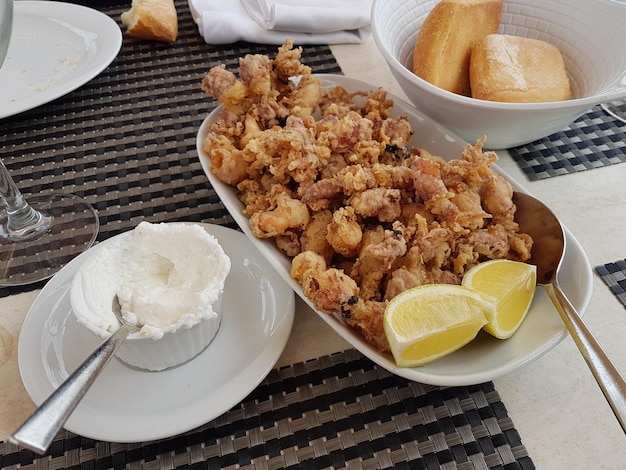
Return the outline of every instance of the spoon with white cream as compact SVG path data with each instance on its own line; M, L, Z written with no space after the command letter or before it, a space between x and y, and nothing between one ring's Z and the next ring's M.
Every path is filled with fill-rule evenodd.
M121 307L117 295L115 295L112 302L112 309L121 326L92 353L35 411L13 434L8 441L20 445L40 454L44 454L52 441L98 376L114 355L129 334L140 330L141 326L129 322L121 315Z

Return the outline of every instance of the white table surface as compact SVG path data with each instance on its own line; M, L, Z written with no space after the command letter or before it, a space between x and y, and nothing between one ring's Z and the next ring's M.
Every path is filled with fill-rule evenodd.
M495 380L495 385L533 461L539 469L617 469L626 466L626 437L572 340L568 337L553 350L521 370L503 378ZM500 152L499 166L536 196L546 202L580 242L589 256L592 267L626 258L626 211L623 206L626 199L626 164L622 164L531 182L506 152ZM17 363L17 342L22 321L39 291L0 298L0 440L6 440L11 433L35 408L21 384ZM586 316L588 325L619 369L626 372L626 311L595 273L593 295ZM278 365L286 365L349 348L349 344L339 337L301 301L297 300L296 319L291 337ZM345 74L378 85L399 96L404 96L387 67L372 38L362 44L333 46L332 50Z

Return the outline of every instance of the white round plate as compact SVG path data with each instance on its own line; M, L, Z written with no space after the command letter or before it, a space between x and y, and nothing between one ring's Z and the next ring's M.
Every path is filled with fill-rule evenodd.
M89 81L105 69L118 54L122 41L121 30L115 21L106 15L90 8L74 4L51 1L29 1L21 0L15 2L12 35L5 62L0 71L0 119L26 111L54 100L76 89Z
M421 367L413 368L398 368L390 355L381 353L341 320L340 315L333 315L317 312L333 329L362 353L376 363L399 376L422 383L444 386L460 386L486 382L515 371L546 353L558 344L568 334L544 289L538 288L530 310L523 324L512 338L503 341L481 332L477 338L464 348L448 356ZM251 232L248 219L242 212L244 206L238 199L234 189L220 181L212 172L210 159L202 150L202 143L208 131L208 125L216 120L218 110L214 110L204 121L197 136L197 149L202 167L216 192L231 214L252 242L277 270L288 284L315 310L298 285L290 276L290 260L277 249L273 241L257 239ZM411 145L425 149L432 153L449 159L459 158L467 143L396 96L387 94L396 103L392 110L392 115L405 114L410 118L414 132ZM581 246L566 228L566 243L565 256L559 281L563 290L579 313L583 314L591 298L593 282L591 266ZM375 89L374 85L349 77L328 74L319 76L326 87L341 85L350 92ZM494 164L493 169L506 177L516 190L527 192Z
M281 355L290 334L294 316L295 300L293 292L274 271L243 234L228 228L207 224L201 224L207 231L215 236L231 259L232 267L224 288L222 323L214 340L202 353L183 365L159 373L131 368L114 358L106 367L65 424L65 428L79 435L110 442L137 442L165 438L193 429L219 416L241 401L265 378ZM33 304L23 324L18 345L18 359L21 376L27 391L35 404L40 405L97 346L92 335L86 335L72 313L69 298L69 287L73 275L81 264L106 240L71 261L47 283Z

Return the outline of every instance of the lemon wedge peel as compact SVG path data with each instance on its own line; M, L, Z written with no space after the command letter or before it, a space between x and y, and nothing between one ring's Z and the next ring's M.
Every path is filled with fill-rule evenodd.
M464 286L441 284L430 284L416 287L408 290L393 298L389 303L384 314L383 325L395 363L399 367L417 367L428 363L454 352L472 341L480 331L495 314L496 305L492 300Z
M471 268L465 275L462 281L462 285L478 292L485 297L496 303L495 315L486 314L488 322L483 328L486 332L499 339L508 339L517 331L523 322L530 308L536 288L536 266L530 264L502 259L487 261Z

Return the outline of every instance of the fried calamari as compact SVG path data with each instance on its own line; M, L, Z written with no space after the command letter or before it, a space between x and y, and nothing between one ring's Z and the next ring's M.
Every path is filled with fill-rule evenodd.
M381 322L388 300L406 289L429 283L459 284L466 270L485 260L505 258L524 262L530 258L531 237L518 231L511 185L489 167L498 158L494 152L482 152L484 139L466 147L459 159L447 160L408 145L413 133L407 116L391 114L393 103L382 89L352 93L339 86L327 90L300 60L302 51L287 40L273 60L261 55L249 55L241 59L239 78L221 66L211 69L202 82L202 89L223 105L202 146L211 161L212 172L221 180L236 189L256 237L274 239L278 248L293 260L291 274L318 310L339 315L381 351L389 350Z

